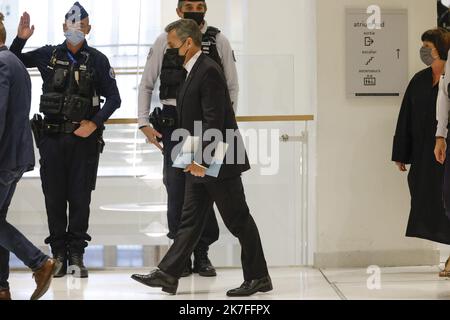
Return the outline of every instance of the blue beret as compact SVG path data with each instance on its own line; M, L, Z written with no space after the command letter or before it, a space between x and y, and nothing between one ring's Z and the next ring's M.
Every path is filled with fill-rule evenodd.
M89 17L89 15L85 9L79 2L75 2L71 9L68 12L65 16L66 21L67 20L71 18L72 19L71 23L76 23L78 19L78 21L80 21L88 17Z

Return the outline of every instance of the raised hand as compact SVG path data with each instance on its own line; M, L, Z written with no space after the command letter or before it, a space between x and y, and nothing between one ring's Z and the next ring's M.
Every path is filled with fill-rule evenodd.
M33 24L30 28L30 16L27 12L23 12L25 13L21 16L19 25L18 30L18 34L17 34L20 39L27 40L33 35L35 28Z

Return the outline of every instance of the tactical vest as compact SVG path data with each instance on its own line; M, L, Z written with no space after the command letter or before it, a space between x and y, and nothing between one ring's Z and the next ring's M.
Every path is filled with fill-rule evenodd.
M64 48L59 47L54 50L50 61L48 67L52 71L52 75L49 81L43 83L43 93L40 104L40 112L49 118L64 121L74 122L78 123L84 120L90 119L100 110L100 101L95 90L95 73L90 60L90 54L86 50L82 51L82 58L77 62L68 50Z
M217 47L217 36L221 31L218 29L214 27L208 27L206 32L203 36L202 43L202 52L206 55L208 56L216 62L223 69L222 61L221 60Z
M166 52L163 60L160 79L161 79L160 92L160 100L176 99L179 88L184 81L186 76L186 72L183 66L178 63L177 56ZM212 27L208 27L206 32L203 36L202 41L202 52L217 62L223 70L223 67L217 47L216 37L220 33L219 29Z

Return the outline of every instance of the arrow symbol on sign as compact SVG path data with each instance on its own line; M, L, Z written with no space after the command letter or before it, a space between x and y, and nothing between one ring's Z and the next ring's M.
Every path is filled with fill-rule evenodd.
M397 51L397 56L399 60L400 58L400 49L395 50Z

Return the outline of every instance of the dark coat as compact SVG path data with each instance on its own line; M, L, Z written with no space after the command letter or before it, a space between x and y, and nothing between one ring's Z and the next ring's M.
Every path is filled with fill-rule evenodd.
M20 60L4 46L0 48L0 175L8 174L8 172L20 170L31 171L35 164L35 160L32 135L29 117L31 102L31 81L27 70Z
M240 135L232 141L227 141L227 129L231 129L238 132L238 127L230 96L224 74L219 65L210 58L203 54L201 54L192 69L188 77L183 85L180 89L177 100L177 107L179 127L188 130L191 136L195 136L194 122L199 121L203 123L203 132L209 129L216 129L222 132L224 142L230 145L227 154L227 162L222 166L218 179L225 179L239 176L244 172L249 170L250 166L243 142L242 138ZM205 141L202 146L204 150L211 142ZM201 161L203 166L208 166L208 163ZM230 147L234 145L234 149Z
M436 114L436 103L439 90L438 85L432 86L433 80L432 69L428 68L416 74L410 83L404 97L398 121L394 143L392 160L411 165L408 180L411 196L411 210L406 236L420 238L450 245L450 221L445 214L443 198L444 167L437 162L434 155L437 125Z

